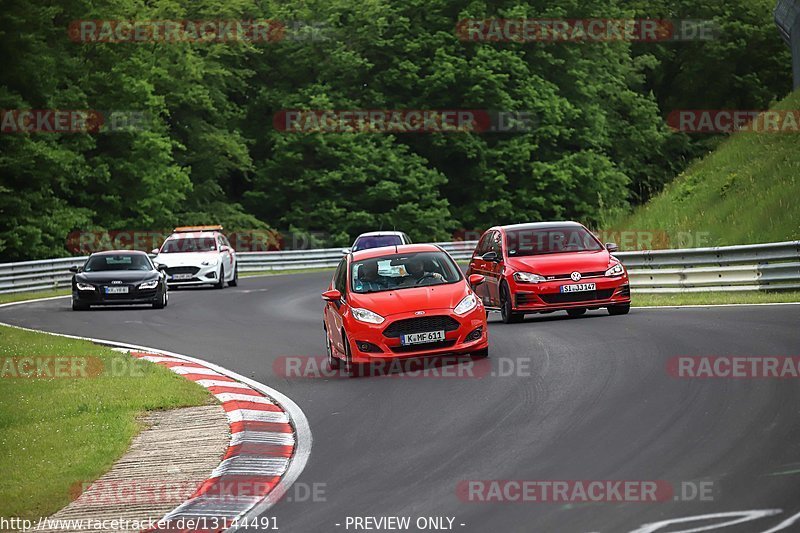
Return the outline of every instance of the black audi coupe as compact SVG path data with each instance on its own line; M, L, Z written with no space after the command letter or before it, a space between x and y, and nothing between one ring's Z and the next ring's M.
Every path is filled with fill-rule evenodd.
M154 309L162 309L168 305L168 295L166 277L161 266L157 267L146 253L138 251L104 251L91 254L82 267L73 267L69 270L74 273L72 280L72 310L85 310L94 305L118 305L151 304Z

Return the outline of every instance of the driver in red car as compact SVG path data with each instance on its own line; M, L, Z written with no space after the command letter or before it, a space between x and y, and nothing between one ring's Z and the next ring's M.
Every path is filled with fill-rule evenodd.
M432 272L427 270L423 260L416 258L410 258L405 265L406 272L409 274L409 279L404 281L404 285L414 285L426 277L434 278L439 281L445 282L444 276L438 272Z

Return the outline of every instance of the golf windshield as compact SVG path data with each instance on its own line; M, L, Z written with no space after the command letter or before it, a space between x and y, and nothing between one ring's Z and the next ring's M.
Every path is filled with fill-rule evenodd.
M520 229L506 231L506 243L508 256L512 257L559 253L590 251L598 251L603 249L602 244L588 231L584 228L579 226L561 227L562 228Z
M417 253L391 255L359 261L354 261L351 266L351 289L357 293L369 293L451 283L462 280L460 270L446 254L441 252L419 252Z

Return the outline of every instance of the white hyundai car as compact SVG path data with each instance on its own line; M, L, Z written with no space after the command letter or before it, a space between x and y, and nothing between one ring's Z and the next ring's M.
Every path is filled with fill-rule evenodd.
M155 249L151 252L158 255L152 260L159 265L164 265L169 286L211 285L219 289L224 288L226 281L229 286L236 286L238 282L238 264L235 251L222 231L222 226L192 226L176 228L159 249Z

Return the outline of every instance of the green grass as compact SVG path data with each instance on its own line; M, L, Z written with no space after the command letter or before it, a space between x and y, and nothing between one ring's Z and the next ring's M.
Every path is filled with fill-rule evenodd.
M800 291L776 292L758 292L752 291L730 292L689 293L667 294L643 294L634 292L632 296L632 305L636 307L655 306L688 305L731 304L772 303L800 302Z
M58 296L70 295L70 289L57 289L59 290L54 290L38 292L28 292L18 293L0 294L0 304L33 299L40 298L44 298Z
M134 436L142 429L137 417L146 411L208 404L214 401L205 389L161 367L88 342L0 326L0 360L3 370L0 379L0 469L3 479L0 489L0 516L31 518L49 515L70 502L71 488L81 482L94 480L110 468L125 452ZM8 365L9 357L48 356L96 357L88 368L106 369L94 377L77 377L31 378L13 377Z
M800 239L800 151L800 133L750 133L742 132L731 136L717 150L693 164L660 194L630 214L611 221L605 228L610 231L664 231L669 240L655 238L657 243L670 248L773 242ZM800 109L800 91L796 91L773 109L793 110Z

